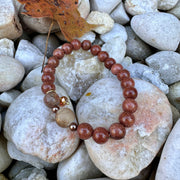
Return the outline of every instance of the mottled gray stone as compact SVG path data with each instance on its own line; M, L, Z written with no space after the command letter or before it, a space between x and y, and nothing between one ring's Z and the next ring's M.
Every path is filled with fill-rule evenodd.
M168 13L170 13L174 15L179 19L180 19L180 2L179 0L175 7L168 11Z
M158 0L158 9L163 10L169 10L176 6L176 5L179 0Z
M15 52L14 47L14 42L12 40L5 38L1 39L0 40L0 55L4 55L12 57L14 57L14 50Z

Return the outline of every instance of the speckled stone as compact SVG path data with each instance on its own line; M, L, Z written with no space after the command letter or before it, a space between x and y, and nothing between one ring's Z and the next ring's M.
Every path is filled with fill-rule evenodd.
M8 56L0 55L0 92L3 92L11 89L17 85L22 79L24 77L25 71L23 66L20 62L13 58Z
M178 2L178 0L158 0L158 9L163 10L169 10L176 6L176 5Z
M12 40L5 38L1 39L0 40L0 55L4 55L12 57L14 57L14 50L15 52L14 46L14 42Z
M55 119L55 114L44 104L43 99L44 95L41 91L41 87L37 86L26 91L16 98L10 106L7 111L4 126L4 133L7 139L15 144L16 148L23 153L38 157L39 158L50 163L54 163L59 162L67 158L74 152L78 145L79 139L77 133L71 131L67 128L62 128L57 125ZM63 96L67 96L66 92L60 87L56 86L56 91L60 97ZM69 102L69 105L65 105L69 108L73 110L71 102Z
M85 141L86 146L91 159L98 168L107 176L113 179L129 179L138 175L140 171L149 165L160 149L171 129L172 125L172 114L170 106L166 96L157 88L151 84L145 81L135 79L135 86L139 92L137 99L138 109L135 113L136 122L131 128L126 128L126 135L124 139L118 140L109 139L105 144L99 145L91 138ZM122 111L122 104L123 100L122 91L118 80L108 79L102 79L93 84L83 95L78 103L76 110L78 119L80 123L85 122L89 123L94 127L103 127L108 129L112 123L117 122L119 115ZM88 97L86 93L92 93Z
M179 19L180 19L180 2L179 0L175 7L168 11L168 13L170 13L174 15Z

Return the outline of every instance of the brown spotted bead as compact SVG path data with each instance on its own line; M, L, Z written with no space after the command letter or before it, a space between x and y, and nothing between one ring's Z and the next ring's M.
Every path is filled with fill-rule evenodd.
M60 101L58 94L54 91L50 91L47 93L46 94L44 97L44 103L45 103L47 107L52 108L59 105Z
M118 123L115 123L111 125L109 130L110 132L111 139L112 138L118 140L118 139L122 139L125 135L126 131L125 133L125 128L122 124Z
M118 81L119 79L120 81L124 78L129 78L130 76L130 74L128 70L124 69L122 70L118 73L117 74Z
M92 136L93 132L93 129L91 125L87 123L83 123L79 124L79 125L77 129L78 134L80 139L84 140L88 139Z
M111 68L113 65L114 64L117 62L112 58L108 58L104 61L104 65L107 69L111 69Z
M91 47L91 42L88 40L84 40L81 44L82 49L85 50L89 50Z
M41 87L42 92L45 94L49 91L54 90L55 90L55 85L51 83L43 83Z
M65 54L70 54L73 50L73 45L69 43L64 43L62 46L63 51L64 49Z
M122 105L122 107L125 112L134 113L137 109L138 106L136 101L134 99L128 98L126 99L125 99Z
M98 57L99 61L104 62L108 57L109 59L109 54L105 51L102 51L98 53Z
M43 74L41 80L42 78L42 82L51 83L53 83L55 81L55 77L54 74L50 73L45 73Z
M93 136L92 136L94 141L99 144L103 144L108 141L109 135L109 133L105 128L101 127L96 127L98 128L94 129Z
M45 65L47 66L44 66L43 71L43 73L48 73L55 74L55 68L49 65Z
M124 67L120 64L116 63L117 64L113 64L111 68L111 70L112 74L117 75L123 68Z
M135 83L133 79L131 78L123 78L121 81L121 86L123 89L126 88L130 87L134 87Z
M49 58L48 61L48 65L53 67L56 68L59 64L59 59L57 57L53 56Z
M132 87L128 87L123 90L123 94L124 98L127 98L125 99L130 98L135 99L137 97L138 93L136 89L137 88Z
M120 114L119 118L119 122L126 127L130 127L134 124L135 120L135 118L133 114L132 113L124 112L121 114Z
M91 47L91 51L92 55L95 55L93 56L99 55L97 54L101 51L101 47L98 45L94 45Z
M73 47L74 50L79 50L81 47L81 42L79 40L75 39L71 41L71 43Z
M54 56L59 59L62 59L64 56L64 51L65 50L61 49L58 48L53 51L53 56Z
M69 129L72 131L76 131L78 126L74 121L73 124L72 122L69 126Z

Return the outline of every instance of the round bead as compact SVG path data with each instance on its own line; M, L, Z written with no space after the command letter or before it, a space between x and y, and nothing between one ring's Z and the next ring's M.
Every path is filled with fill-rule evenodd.
M72 44L68 43L64 43L62 46L63 51L64 49L65 54L69 54L73 51L73 47Z
M75 119L75 115L73 111L71 109L67 108L63 108L61 109L56 112L56 117L55 115L56 122L60 127L67 128Z
M107 141L109 137L109 133L105 128L101 127L98 127L94 130L93 135L94 136L92 136L95 142L99 144L103 144L103 143L107 142Z
M46 82L49 83L47 82L53 83L55 81L55 77L54 74L50 73L45 73L43 74L41 80L42 78L42 82Z
M122 107L125 112L134 113L137 109L138 106L136 101L134 99L128 98L126 99L125 99L122 105Z
M81 125L80 123L77 129L78 134L80 139L84 140L89 139L92 135L93 133L93 129L91 125L87 123L82 123Z
M123 89L129 87L134 87L135 83L133 79L131 78L123 78L121 82L121 86Z
M71 43L73 47L74 50L79 50L81 47L81 42L79 40L75 39L71 41Z
M92 55L96 56L101 50L101 47L98 45L94 45L91 47L91 51Z
M49 65L45 65L47 66L44 66L43 71L43 73L48 73L55 74L55 68Z
M135 118L133 114L132 113L124 112L119 116L119 122L126 127L130 127L134 124L135 120Z
M125 128L122 124L118 123L115 123L111 125L109 131L110 129L110 134L111 138L118 140L119 139L123 138L125 135Z
M82 49L85 50L89 50L91 47L91 42L88 40L84 40L81 44Z
M55 113L59 110L59 106L55 106L52 108L52 112Z
M62 59L64 56L64 51L65 50L61 49L58 48L53 51L53 56L57 57L58 59Z
M102 51L98 53L98 57L99 61L104 62L108 57L109 59L109 54L105 51Z
M126 99L129 98L135 99L137 97L138 93L136 89L137 88L131 87L127 87L129 88L125 88L123 92L124 99L125 97Z
M66 96L62 96L61 98L60 96L60 106L62 106L62 107L68 104L69 104L68 99Z
M113 65L114 64L117 62L112 58L108 58L104 61L104 65L107 69L111 69L111 68Z
M46 94L44 97L44 102L46 105L47 106L50 108L53 108L54 106L58 106L60 102L60 101L59 97L57 93L53 91L51 91L47 93Z
M69 126L69 129L72 131L76 131L78 126L77 125L74 121L73 124L72 122Z
M123 68L124 67L120 64L113 64L111 68L111 70L112 74L117 75Z
M53 56L49 58L48 61L48 65L54 67L55 68L59 65L59 61L57 57Z
M42 92L45 94L49 91L54 90L55 90L55 85L51 83L43 83L41 87Z
M120 81L124 78L129 78L130 76L130 74L128 70L124 69L122 70L118 73L117 74L118 81L119 79Z

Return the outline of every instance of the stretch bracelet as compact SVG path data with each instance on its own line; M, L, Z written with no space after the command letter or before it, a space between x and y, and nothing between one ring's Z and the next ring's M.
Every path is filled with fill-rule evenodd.
M54 49L53 56L49 58L47 63L43 69L42 81L43 83L41 88L43 93L45 94L44 98L44 102L47 107L51 108L54 113L56 113L55 118L58 125L64 128L68 128L72 131L77 131L80 139L84 140L89 139L91 136L95 142L99 144L103 144L110 138L118 140L124 138L126 132L125 128L133 125L135 121L135 117L133 113L137 110L138 106L135 100L138 94L136 89L134 79L130 78L130 74L128 70L124 69L122 65L117 63L114 59L109 57L108 53L105 51L101 51L101 47L98 45L92 45L89 40L85 40L81 43L79 40L75 39L72 42L63 44L61 48ZM104 62L104 66L112 72L112 74L116 75L118 80L121 82L121 86L123 90L123 95L125 99L122 104L123 112L119 116L119 122L111 124L109 131L103 127L98 127L94 129L89 123L84 123L78 124L74 122L75 117L74 112L70 109L65 107L66 104L68 104L68 98L64 96L60 97L58 95L55 91L55 87L54 83L55 79L55 69L59 64L60 60L66 55L70 54L74 50L78 50L81 48L86 51L90 50L93 55L98 57L99 61Z

